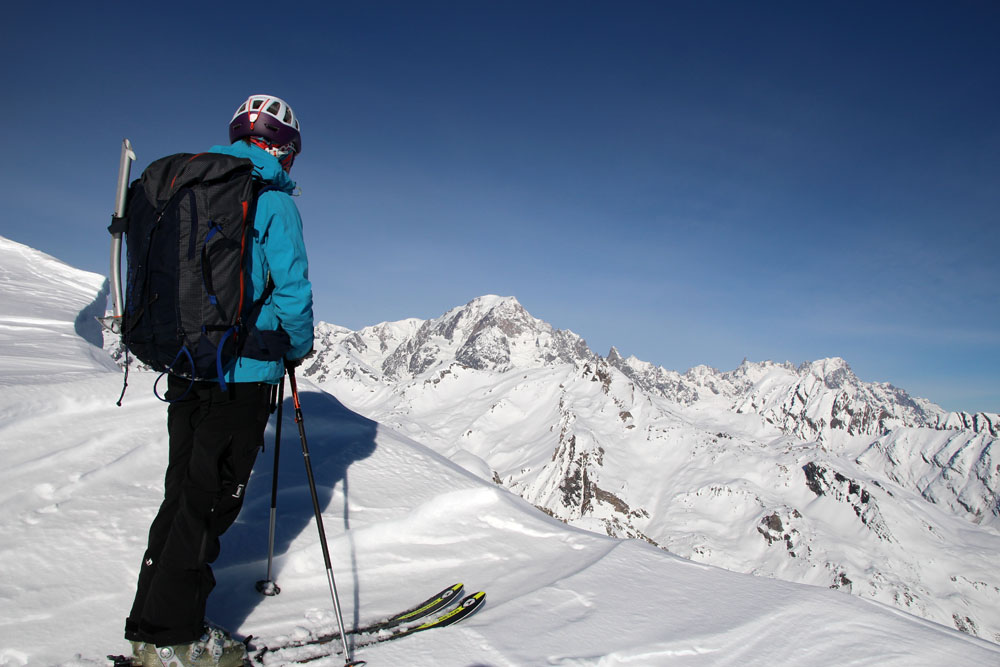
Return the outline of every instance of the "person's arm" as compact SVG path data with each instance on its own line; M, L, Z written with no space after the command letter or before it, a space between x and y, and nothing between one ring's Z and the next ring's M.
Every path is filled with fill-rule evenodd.
M313 348L313 334L312 288L308 276L308 262L303 236L302 221L296 206L287 194L275 192L268 192L261 195L257 210L264 208L269 218L267 229L261 244L275 286L271 297L273 306L281 326L290 337L291 348L285 357L290 360L297 360L306 356Z

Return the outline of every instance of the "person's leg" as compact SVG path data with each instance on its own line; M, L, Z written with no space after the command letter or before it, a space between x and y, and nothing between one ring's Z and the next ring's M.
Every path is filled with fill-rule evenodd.
M195 425L200 421L199 415L203 403L192 386L189 392L190 381L168 375L168 389L165 398L171 402L168 408L168 428L169 442L168 463L164 478L164 497L157 514L150 527L146 549L141 564L133 606L127 619L125 637L131 641L147 641L140 631L139 626L149 587L155 576L159 559L181 501L182 490L189 466L194 442Z
M242 505L245 487L258 451L263 444L263 435L269 413L269 386L256 383L230 384L224 393L216 383L198 383L192 391L196 392L199 408L195 411L171 408L169 423L172 441L184 442L190 436L190 450L181 480L178 500L150 576L139 620L140 635L158 646L183 644L198 640L203 633L205 604L215 582L210 565L219 555L219 537L235 520Z

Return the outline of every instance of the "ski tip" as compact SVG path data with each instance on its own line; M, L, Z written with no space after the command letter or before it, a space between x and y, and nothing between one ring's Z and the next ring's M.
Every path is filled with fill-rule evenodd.
M466 608L468 616L480 609L485 603L486 594L485 591L480 591L467 596L460 605L460 608Z

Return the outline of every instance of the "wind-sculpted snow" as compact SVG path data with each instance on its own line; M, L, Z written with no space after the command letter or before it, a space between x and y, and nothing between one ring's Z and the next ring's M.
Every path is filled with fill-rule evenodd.
M854 511L830 493L818 498L799 478L799 443L742 414L709 415L648 396L601 360L495 372L445 362L406 382L386 383L378 368L387 355L421 328L417 320L354 331L321 326L321 361L311 363L312 375L344 390L336 399L303 377L300 388L311 455L345 619L352 626L391 614L456 581L489 591L485 609L459 625L358 651L358 657L380 665L707 665L811 665L827 663L892 665L998 664L1000 647L968 635L987 635L992 625L972 606L953 605L955 631L836 591L738 574L677 557L642 541L618 539L566 525L464 466L530 485L549 464L560 436L568 459L586 470L593 495L579 521L655 530L672 525L708 549L721 517L732 535L740 526L730 515L706 511L707 504L730 504L751 518L758 551L816 548L816 524ZM122 379L99 364L86 373L63 375L38 362L51 358L90 357L65 327L76 319L78 299L68 292L40 331L47 348L4 346L0 370L36 368L20 382L0 383L0 637L0 665L106 666L105 654L129 652L121 635L148 526L161 498L166 453L165 406L152 396L153 373L133 369L123 408L115 405ZM264 642L330 631L336 625L290 406L286 403L274 568L281 596L262 598L253 584L265 574L273 453L273 423L251 480L240 519L225 536L208 615L242 637L252 634ZM949 523L938 513L928 530L975 562L971 567L943 567L961 596L996 595L976 559L997 546L987 533L967 522ZM782 449L782 479L797 491L796 506L773 504L765 464L755 465L751 453L769 447ZM686 487L689 510L704 513L704 528L645 513ZM4 264L11 278L0 289L34 281L37 256ZM907 539L894 506L877 484L871 490L896 539ZM882 557L860 539L851 553L868 565ZM695 482L708 470L729 471L728 479L699 487ZM316 666L343 664L339 655L315 661ZM552 478L555 499L566 479ZM824 503L822 513L806 511L811 503ZM906 501L935 507L911 493ZM924 548L923 559L942 555Z
M371 340L378 327L365 330L367 358L354 353L353 332L333 333L309 370L347 404L401 430L481 476L511 490L549 514L577 526L618 537L640 539L683 556L739 571L845 590L993 640L1000 640L1000 581L989 553L1000 546L996 531L998 477L989 427L972 428L929 402L888 384L861 382L842 358L800 364L746 361L733 371L720 372L702 365L679 374L621 354L613 348L606 359L592 353L576 334L559 332L531 316L512 298L482 297L435 320L407 324L415 332L392 349ZM972 535L987 549L966 549L963 540L943 536Z
M96 371L114 371L116 366L101 349L102 335L96 317L103 315L108 291L106 278L73 268L48 255L0 236L0 285L4 291L0 303L0 362L5 370L0 376L0 385L21 385L35 382L40 378L89 376Z

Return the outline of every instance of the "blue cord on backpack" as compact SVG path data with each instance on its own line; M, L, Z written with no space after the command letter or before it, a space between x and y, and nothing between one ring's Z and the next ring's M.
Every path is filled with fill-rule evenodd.
M221 391L227 391L227 386L224 379L224 372L222 360L222 352L226 340L234 334L238 327L236 326L232 326L226 331L219 343L217 349L216 358L217 376Z
M180 400L187 396L193 386L195 381L193 376L187 388L182 395L174 399L167 399L159 395L157 388L159 381L172 370L174 366L183 353L187 358L193 373L194 367L194 361L192 355L186 346L182 346L178 352L174 359L165 371L159 375L154 383L153 392L155 397L164 402L172 403Z

